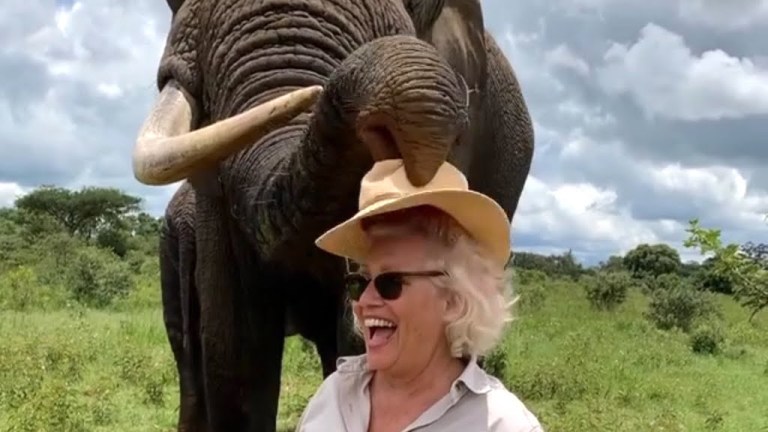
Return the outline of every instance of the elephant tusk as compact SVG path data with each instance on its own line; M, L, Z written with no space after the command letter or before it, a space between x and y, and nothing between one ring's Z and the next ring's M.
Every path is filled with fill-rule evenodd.
M278 127L282 126L308 108L316 101L322 91L322 86L311 86L292 91L232 117L194 131L190 131L194 107L176 83L170 83L164 87L141 128L133 151L133 171L137 180L147 185L165 185L184 179L204 165L214 163L256 141Z

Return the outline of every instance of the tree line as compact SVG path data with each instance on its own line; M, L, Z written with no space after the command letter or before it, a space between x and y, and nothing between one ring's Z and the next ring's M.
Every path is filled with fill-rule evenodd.
M512 262L514 268L540 272L550 277L562 277L574 280L591 280L617 273L628 277L623 279L631 284L640 284L653 291L652 287L678 287L682 285L697 291L730 295L743 306L750 310L750 320L768 306L768 244L752 241L741 244L723 242L720 229L701 227L699 219L691 219L686 230L687 236L684 247L695 249L706 257L701 262L693 261L683 262L678 251L666 243L640 244L623 255L613 255L595 266L587 267L577 261L570 250L562 254L548 256L526 252L516 252Z
M0 209L0 308L22 310L85 306L90 307L107 307L127 299L138 291L144 294L143 302L153 303L159 297L157 255L157 241L162 221L142 210L141 199L114 188L90 187L75 190L49 185L44 185L17 199L12 207Z
M13 207L0 209L0 308L22 308L28 305L76 303L92 307L105 307L142 287L145 301L159 298L157 258L157 247L162 218L153 217L143 210L141 199L115 188L87 187L75 190L45 184L15 200ZM707 256L702 262L683 262L677 250L666 244L640 244L625 254L612 256L595 266L587 267L578 262L571 251L549 256L527 252L516 252L511 263L514 268L525 272L528 279L544 275L548 278L563 278L585 281L595 302L608 304L613 300L598 300L613 295L620 299L622 290L611 288L619 278L631 284L641 284L648 293L658 293L657 287L673 287L665 296L684 286L699 292L719 293L732 296L755 315L768 306L768 244L755 241L742 244L724 243L719 229L702 227L696 219L690 221L685 247L696 249Z

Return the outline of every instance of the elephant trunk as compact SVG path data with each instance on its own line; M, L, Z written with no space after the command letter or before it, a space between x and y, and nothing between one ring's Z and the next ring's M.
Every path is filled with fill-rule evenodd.
M296 266L297 250L308 251L300 257L314 263L312 256L321 252L307 247L326 229L356 211L361 178L374 161L402 157L409 179L416 185L422 185L429 181L447 157L452 147L468 125L467 90L459 76L444 62L432 46L411 36L386 36L365 44L352 53L331 75L302 137L296 136L298 149L285 163L271 169L270 177L258 183L270 186L251 198L263 203L281 203L279 213L268 205L252 203L249 207L256 213L247 219L259 222L259 248L280 244L279 250L261 250L265 255L277 259L284 254ZM275 214L280 214L283 220L275 220Z
M453 145L468 126L468 95L465 83L429 44L410 36L388 36L373 41L354 52L332 75L326 91L319 105L315 119L311 125L310 135L315 134L315 141L306 147L333 148L340 137L345 137L340 151L360 149L357 143L364 143L363 148L374 161L403 157L409 179L414 185L421 186L430 181L439 167L446 159ZM330 165L336 156L331 153Z

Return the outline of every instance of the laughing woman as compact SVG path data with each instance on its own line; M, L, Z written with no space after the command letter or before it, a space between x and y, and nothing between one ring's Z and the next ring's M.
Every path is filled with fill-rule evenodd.
M350 432L406 431L477 432L543 432L535 416L501 382L485 373L476 363L477 358L493 348L501 336L507 317L508 299L505 295L504 267L510 252L507 217L501 208L486 196L469 191L465 177L450 164L444 164L431 183L416 189L409 183L401 160L386 160L376 164L363 180L360 195L360 211L352 218L327 232L316 241L321 249L360 263L361 271L347 276L348 291L352 302L356 327L365 341L366 354L339 359L338 370L324 381L304 411L297 430L303 432L345 431Z

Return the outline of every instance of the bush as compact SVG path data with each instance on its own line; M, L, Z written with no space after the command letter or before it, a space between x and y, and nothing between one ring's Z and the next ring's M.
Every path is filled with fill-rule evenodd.
M60 292L42 282L32 267L26 266L19 266L0 275L0 309L8 310L25 311L40 309L50 309L62 306L66 301L66 296Z
M720 347L724 340L722 332L720 328L711 324L697 327L694 332L690 335L689 342L693 352L699 354L716 354L720 352Z
M659 291L668 291L677 287L684 283L683 278L676 274L663 274L656 277L647 279L646 281L650 292Z
M509 362L506 348L503 344L499 344L496 348L489 352L486 356L482 358L482 368L490 375L495 377L504 383L507 377L506 372Z
M539 270L519 268L520 269L515 269L516 280L517 284L526 285L540 285L544 283L548 280L547 274Z
M520 311L530 311L538 309L546 300L546 288L541 284L533 284L531 285L517 285L515 290L516 294L519 298L516 304L520 309Z
M697 319L709 316L716 312L715 306L708 296L685 283L680 283L675 286L653 290L646 315L657 327L663 330L669 330L673 328L677 328L688 333Z
M73 296L79 303L91 307L104 307L110 304L116 299L124 297L133 287L134 281L128 264L109 251L95 247L85 247L73 254L74 258L68 269L67 285Z
M632 280L629 274L625 272L598 272L595 276L588 279L584 285L587 298L592 307L599 310L612 310L621 304L626 300L627 292L632 284Z

